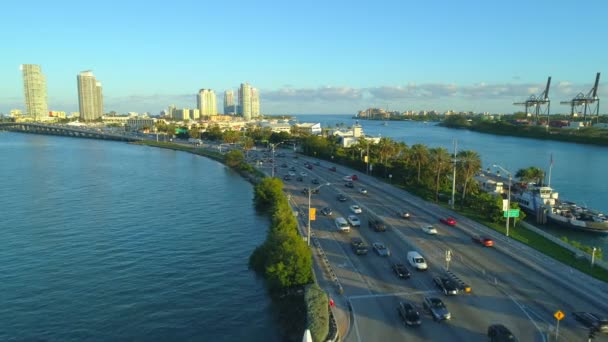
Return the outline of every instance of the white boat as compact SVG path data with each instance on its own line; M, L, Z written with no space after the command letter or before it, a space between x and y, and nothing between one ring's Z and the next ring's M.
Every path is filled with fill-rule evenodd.
M576 230L598 233L608 234L608 219L605 214L599 212L585 207L582 207L571 201L560 201L558 192L548 186L538 186L534 184L528 184L526 188L516 189L513 193L514 200L518 202L521 209L532 215L536 215L537 221L544 222L546 216L546 220L564 227Z

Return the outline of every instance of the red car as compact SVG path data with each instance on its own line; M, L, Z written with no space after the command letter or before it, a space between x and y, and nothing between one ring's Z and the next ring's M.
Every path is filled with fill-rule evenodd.
M491 238L484 236L475 236L471 238L473 241L482 245L486 247L492 247L494 244L493 240Z
M352 175L351 178L352 181L357 181L358 180L358 176L356 175Z
M451 217L446 217L448 218L440 218L440 222L443 223L447 225L454 226L456 225L456 221L455 219Z

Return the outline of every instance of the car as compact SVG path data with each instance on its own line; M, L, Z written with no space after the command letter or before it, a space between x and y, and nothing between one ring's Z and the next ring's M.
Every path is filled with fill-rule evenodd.
M295 172L296 171L295 166L294 168L293 166L289 168L289 171L294 171Z
M423 307L428 310L431 315L435 321L450 320L451 318L451 314L445 305L440 298L434 297L429 297L425 296L423 300Z
M344 181L351 182L352 180L351 176L344 176L343 179Z
M349 215L347 218L347 220L352 227L360 227L360 222L359 218L355 215Z
M361 238L355 237L354 236L351 240L351 246L353 250L354 253L358 255L365 255L368 253L368 249L364 242L363 242Z
M456 220L454 218L450 217L445 217L447 218L440 218L440 222L450 226L455 226L456 224Z
M356 214L358 214L362 213L362 210L360 206L355 204L356 205L352 205L349 207L350 211Z
M283 168L287 168L288 165L286 163L282 163L281 166Z
M472 241L482 245L483 246L488 247L492 247L494 244L493 240L491 238L484 236L473 236L472 239Z
M368 192L366 188L360 188L359 191L361 194L367 194Z
M337 197L337 200L341 202L343 202L347 201L347 197L343 194L339 194Z
M443 276L434 276L433 280L435 284L446 296L449 295L457 295L459 291L458 287L454 281L447 277Z
M353 174L354 175L350 176L352 180L353 181L357 181L358 180L358 176Z
M293 178L289 175L290 174L286 175L282 178L285 180L290 180Z
M396 275L400 278L410 278L411 276L411 274L404 264L400 263L393 263L392 266L392 268Z
M332 209L328 207L324 207L321 211L322 214L326 216L331 216L333 213Z
M333 166L328 169L331 171L336 172L337 170L335 166Z
M298 181L302 182L303 181L303 177L299 176L295 179Z
M422 227L423 232L424 232L430 235L436 235L438 233L435 227L431 225L427 225L427 226Z
M379 232L383 232L386 231L386 227L383 221L377 218L371 218L371 216L368 220L368 224L369 228L371 228L375 231Z
M592 313L588 312L573 312L572 314L576 320L589 329L594 328L600 332L608 335L608 319L597 314Z
M397 213L399 217L408 219L412 216L411 215L409 212L405 211L401 211Z
M517 340L508 328L501 324L494 324L489 326L487 332L488 337L490 342L516 342Z
M400 317L407 326L421 326L421 318L420 314L417 310L414 305L405 301L400 302L397 310Z
M388 257L391 255L390 249L383 243L379 242L374 242L372 245L375 251L379 256Z
M312 170L313 168L312 164L307 164L306 167L307 169Z
M288 175L292 177L295 177L296 176L295 172L290 172L292 171L288 172Z
M354 188L354 186L353 182L349 181L350 182L346 182L345 185L346 187L350 188Z
M316 178L315 178L311 180L311 183L314 184L319 184L319 180Z
M307 173L305 172L300 172L300 176L305 177L307 176Z
M310 190L311 194L319 194L319 188L315 188L311 189L307 188L304 188L302 191L303 194L308 195Z

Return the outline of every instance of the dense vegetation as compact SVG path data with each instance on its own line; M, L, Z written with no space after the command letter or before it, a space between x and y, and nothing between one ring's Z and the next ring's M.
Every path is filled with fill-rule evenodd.
M329 303L327 295L317 284L313 284L306 287L305 294L305 301L307 304L307 325L311 332L311 335L314 341L324 341L328 335L329 329L329 314L328 307Z

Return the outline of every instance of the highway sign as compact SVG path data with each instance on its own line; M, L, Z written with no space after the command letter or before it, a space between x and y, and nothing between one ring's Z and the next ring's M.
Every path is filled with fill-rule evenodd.
M512 209L504 211L504 216L502 216L506 218L509 217L519 217L519 209Z
M554 317L559 321L561 321L565 316L565 315L561 310L557 310L559 311L555 312Z
M316 219L316 208L310 208L309 214L309 218L311 221L315 221Z

